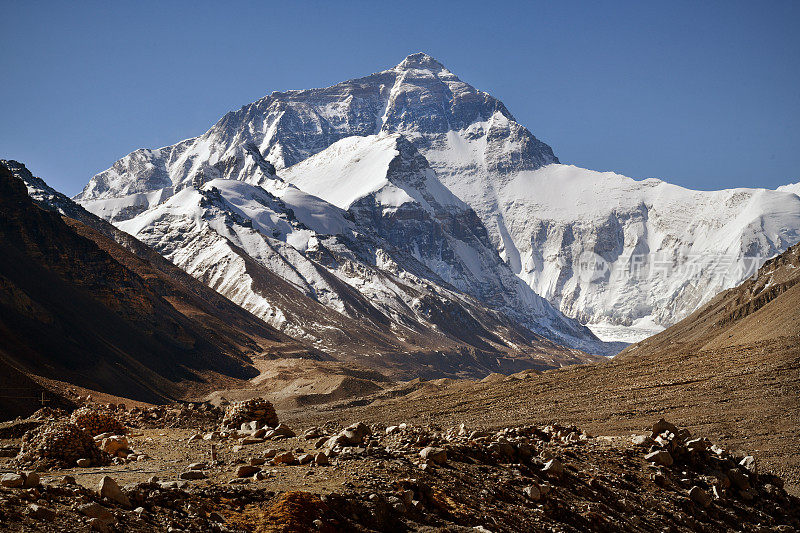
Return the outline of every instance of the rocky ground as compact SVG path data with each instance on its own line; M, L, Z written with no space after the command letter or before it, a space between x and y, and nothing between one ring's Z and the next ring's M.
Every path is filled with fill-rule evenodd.
M800 529L800 500L784 491L782 479L769 473L751 456L736 454L660 419L632 438L592 436L578 428L555 425L511 425L490 430L462 425L412 424L393 420L375 424L330 422L312 427L296 417L288 424L278 421L268 402L233 403L224 411L208 404L128 409L115 405L95 409L99 415L45 410L30 419L1 425L0 522L7 531L189 531L793 531ZM64 428L72 421L95 446L92 456L75 459L73 441L54 441L55 428Z

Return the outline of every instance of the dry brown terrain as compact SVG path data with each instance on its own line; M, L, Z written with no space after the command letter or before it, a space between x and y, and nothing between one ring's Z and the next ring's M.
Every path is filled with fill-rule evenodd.
M440 387L435 385L406 387L410 393L343 410L334 408L312 415L302 410L288 416L304 419L331 419L402 420L448 425L464 422L492 428L513 423L549 423L576 424L594 433L623 434L641 430L654 417L662 416L732 447L752 451L775 472L788 477L796 494L800 489L800 244L765 264L754 279L721 294L680 323L622 352L609 363L575 366L531 375L525 379L487 379L485 383L463 382Z
M23 464L13 457L0 458L0 470L11 473L0 481L0 518L6 531L209 531L248 532L363 531L550 531L554 532L615 531L725 532L730 531L793 531L800 526L800 500L786 494L778 477L737 465L742 459L684 430L659 421L634 444L628 437L591 437L576 427L511 425L496 431L480 431L468 426L357 424L345 429L332 422L323 427L293 426L297 436L275 437L250 430L222 432L212 411L188 410L185 406L134 413L117 409L114 415L132 425L124 442L132 451L127 460L106 466ZM3 450L19 446L19 438L0 440ZM96 442L105 450L116 437ZM675 464L660 464L663 453ZM28 488L11 486L14 481L27 484ZM8 424L0 432L7 437Z

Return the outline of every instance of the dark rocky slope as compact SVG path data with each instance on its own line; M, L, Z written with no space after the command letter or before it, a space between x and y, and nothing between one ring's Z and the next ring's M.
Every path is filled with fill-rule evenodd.
M140 244L140 255L135 255L85 224L34 206L23 183L4 165L0 165L0 354L3 365L17 370L4 390L17 391L0 400L2 419L31 410L41 389L31 384L29 376L38 376L145 401L161 401L256 375L248 356L261 353L308 351L303 347L177 269L149 262L147 257L157 255Z

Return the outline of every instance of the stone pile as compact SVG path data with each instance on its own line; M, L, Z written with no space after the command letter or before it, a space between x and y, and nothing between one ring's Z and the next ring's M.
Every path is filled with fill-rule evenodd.
M76 425L69 423L56 422L43 425L25 434L22 438L21 447L16 460L21 464L28 464L41 463L62 466L74 466L79 460L86 461L93 466L109 464L110 460L109 455L98 448L91 436Z
M218 426L222 417L222 410L208 402L199 402L195 403L181 403L169 405L161 405L144 408L134 407L119 415L130 427L145 428L212 428Z
M62 409L58 408L43 407L32 414L28 419L37 420L46 420L61 419L66 418L69 414L68 412Z
M704 507L710 507L714 501L730 498L752 501L765 492L783 490L783 481L776 476L769 474L759 475L755 459L751 456L737 455L719 446L713 444L706 438L693 438L688 429L681 428L661 418L653 425L650 435L641 435L633 438L634 445L648 447L645 457L660 471L652 476L660 484L665 484L668 478L665 474L674 469L686 470L686 468L699 474L693 482L697 482L688 492L689 499Z
M70 417L70 422L83 430L90 435L93 436L109 432L116 434L125 434L127 430L109 411L84 406L74 411Z
M265 399L261 398L255 398L245 401L232 403L227 406L224 415L221 425L223 429L239 429L244 424L252 425L253 429L266 427L273 428L279 426L279 421L273 405Z

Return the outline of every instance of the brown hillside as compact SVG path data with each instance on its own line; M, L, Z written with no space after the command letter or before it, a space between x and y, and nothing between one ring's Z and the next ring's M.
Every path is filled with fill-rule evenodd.
M86 226L34 206L23 183L0 164L0 356L3 366L13 368L0 401L0 419L35 409L41 389L31 383L29 375L50 378L143 401L161 401L180 396L184 391L216 387L256 376L248 355L280 350L299 351L303 347L188 276L165 273Z

